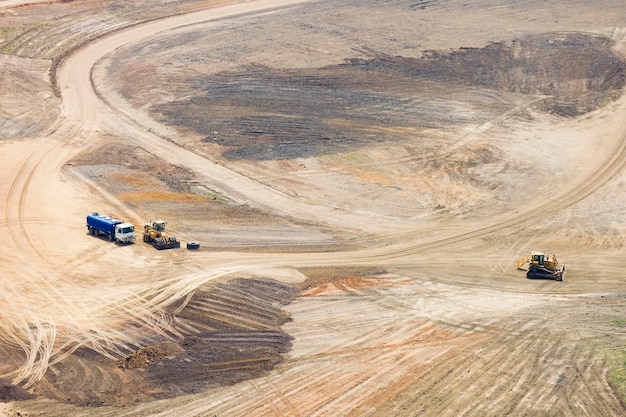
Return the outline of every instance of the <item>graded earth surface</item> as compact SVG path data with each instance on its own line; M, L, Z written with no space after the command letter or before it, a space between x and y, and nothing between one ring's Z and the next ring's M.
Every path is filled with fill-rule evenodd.
M526 415L619 416L626 414L626 26L626 11L621 0L331 1L279 0L234 1L0 1L0 231L3 239L0 254L0 416L522 416ZM127 246L88 234L84 218L95 211L135 224L136 242ZM527 279L516 261L533 251L553 253L567 266L564 281ZM159 251L143 241L143 224L159 219L167 220L167 232L182 242L180 248Z

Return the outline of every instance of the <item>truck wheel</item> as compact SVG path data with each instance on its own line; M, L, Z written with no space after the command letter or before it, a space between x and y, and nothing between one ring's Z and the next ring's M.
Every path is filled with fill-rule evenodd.
M199 249L200 245L200 243L198 242L188 242L186 245L187 249L192 250L194 250Z

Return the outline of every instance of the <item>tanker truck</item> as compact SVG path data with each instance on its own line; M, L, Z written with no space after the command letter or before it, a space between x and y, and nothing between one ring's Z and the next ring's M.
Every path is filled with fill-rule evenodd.
M131 243L135 238L135 234L134 225L114 219L112 217L99 214L96 212L86 216L87 225L86 223L89 234L100 236L107 236L108 239L117 243Z

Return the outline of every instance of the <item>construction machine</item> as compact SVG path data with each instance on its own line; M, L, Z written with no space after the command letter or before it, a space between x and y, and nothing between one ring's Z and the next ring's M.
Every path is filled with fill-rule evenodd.
M528 279L552 279L558 281L562 281L565 274L565 265L559 263L555 255L553 254L546 254L542 252L533 251L529 254L524 256L517 261L518 270L523 270L528 271L526 275ZM526 270L524 269L524 265L528 265Z
M167 223L162 220L156 220L149 223L145 224L143 238L144 242L150 243L158 250L176 248L180 248L180 242L175 237L167 235L165 228Z

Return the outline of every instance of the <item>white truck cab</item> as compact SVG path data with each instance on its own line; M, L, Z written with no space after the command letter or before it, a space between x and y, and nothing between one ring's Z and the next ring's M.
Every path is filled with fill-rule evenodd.
M122 243L131 243L136 238L135 233L134 225L130 223L120 223L115 225L115 240Z

